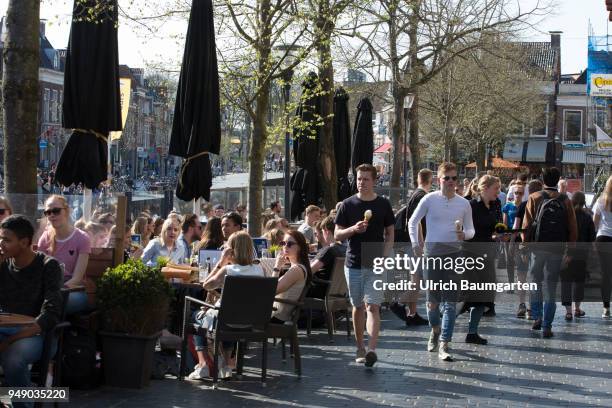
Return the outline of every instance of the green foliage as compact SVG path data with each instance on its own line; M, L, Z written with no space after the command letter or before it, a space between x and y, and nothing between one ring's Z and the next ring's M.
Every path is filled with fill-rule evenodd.
M103 316L103 325L105 330L136 335L151 335L161 330L164 326L168 312L170 301L173 295L173 290L168 282L164 278L159 267L152 268L147 266L139 260L128 260L127 262L114 268L109 268L99 280L97 284L97 302Z

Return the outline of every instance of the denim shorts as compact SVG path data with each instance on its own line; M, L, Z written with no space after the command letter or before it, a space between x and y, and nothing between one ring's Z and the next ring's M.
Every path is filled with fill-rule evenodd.
M384 301L384 290L375 290L374 285L375 280L384 280L382 275L375 274L371 269L351 268L344 266L345 277L348 285L350 302L355 307L363 306L364 302L368 304L379 305Z

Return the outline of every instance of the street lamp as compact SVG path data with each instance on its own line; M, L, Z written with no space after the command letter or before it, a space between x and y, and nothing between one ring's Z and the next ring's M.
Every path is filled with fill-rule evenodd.
M411 109L415 99L415 94L409 94L404 97L404 109L405 127L405 131L403 139L403 187L404 193L406 196L408 192L407 188L408 174L408 169L406 157L407 153L407 140L409 136L409 113ZM412 162L412 156L411 158L411 164Z
M282 64L283 95L286 118L285 146L284 169L284 213L286 219L290 220L290 165L291 161L290 156L290 140L291 136L289 127L290 119L290 113L288 109L289 99L290 101L291 82L293 77L294 71L292 66L297 58L298 53L302 47L297 45L280 45L273 48L275 51Z

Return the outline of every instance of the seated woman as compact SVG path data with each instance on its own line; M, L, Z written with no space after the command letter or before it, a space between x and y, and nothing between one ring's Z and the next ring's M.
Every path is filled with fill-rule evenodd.
M271 248L273 246L280 246L280 242L282 242L284 238L285 233L282 229L274 228L266 233L263 238L266 238L268 242L268 248Z
M39 239L37 246L38 250L57 259L64 268L64 286L70 288L78 287L83 285L91 248L91 242L87 233L76 228L71 224L70 211L67 200L63 196L53 195L45 201L44 214L48 221L46 230ZM70 293L65 309L68 315L83 311L88 309L88 299L84 290Z
M310 265L314 278L318 278L322 280L330 280L334 266L336 257L344 257L346 252L346 246L339 242L335 241L334 236L335 225L333 216L328 216L318 224L322 231L319 242L322 246L313 260ZM307 297L323 299L327 290L327 284L314 282L307 293Z
M232 234L230 237L219 261L211 273L203 283L204 288L209 291L217 289L222 287L225 276L264 276L264 271L260 265L254 263L254 250L253 243L248 233L244 231L240 231ZM198 362L193 372L189 375L189 379L201 379L209 376L209 369L206 362L207 352L206 337L196 335L194 338L195 347L198 358ZM195 320L199 325L207 330L211 328L216 316L216 310L210 309L205 313L197 313ZM229 356L221 354L225 358L219 359L219 377L224 378L231 376L231 371L224 362L229 360ZM231 349L231 344L227 344L226 350Z
M221 226L221 218L213 218L208 220L205 227L200 241L197 246L197 250L203 249L208 250L216 250L222 247L224 242L222 229Z
M178 239L180 229L178 223L174 220L169 218L164 221L160 237L151 240L145 248L141 258L144 263L150 266L155 266L159 257L167 257L171 263L180 264L185 264L186 250L182 244Z
M108 230L101 224L94 222L87 222L83 230L89 235L92 248L104 248L106 243L108 239Z
M4 197L0 196L0 222L12 215L13 213L12 207L8 199Z
M131 234L137 234L141 236L141 243L143 247L146 247L152 239L150 230L154 227L150 227L148 219L149 218L140 216L136 220L133 225ZM151 223L152 226L152 220Z
M131 241L131 227L127 224L125 228L123 243L124 255L124 262L131 258L132 259L140 259L144 249L140 246L134 245ZM114 248L116 236L117 226L113 225L108 236L107 242L105 244L105 248Z
M277 298L293 301L298 301L305 286L310 282L311 272L308 255L309 247L302 233L298 231L290 230L285 235L284 239L280 244L282 248L281 254L277 257L274 269L275 273L280 273L283 266L289 263L289 269L279 279L276 292ZM274 302L274 310L272 315L271 323L281 323L291 320L291 315L295 306L279 302Z

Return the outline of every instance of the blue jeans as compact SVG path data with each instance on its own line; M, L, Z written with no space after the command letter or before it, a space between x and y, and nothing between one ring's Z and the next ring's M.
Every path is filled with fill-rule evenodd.
M470 312L469 319L468 334L476 334L477 332L478 326L485 309L484 305L478 305L480 306L471 307Z
M427 311L429 323L432 328L441 326L441 331L440 340L444 342L450 342L452 339L456 316L456 305L458 294L458 290L432 290L428 289L426 293L427 301L433 307L428 307ZM444 260L440 265L432 259L435 258L454 258L460 256L460 253L438 256L428 256L428 267L424 269L424 279L436 282L442 281L445 282L457 282L457 275L453 269L444 269ZM440 303L442 307L443 316L440 320ZM442 266L442 268L437 267Z
M65 307L66 315L69 315L85 311L89 309L88 298L86 291L77 291L75 292L70 292L68 298L67 303Z
M194 347L196 351L203 351L207 350L207 341L206 337L198 335L194 335L193 338L194 343ZM203 325L203 318L198 319L197 316L200 311L196 310L193 314L193 318L196 324L197 323L201 328Z
M375 289L374 284L375 280L382 280L384 276L375 274L371 268L350 268L344 265L345 278L347 282L349 293L349 298L353 307L360 307L364 304L380 305L384 300L384 291Z
M4 386L13 387L29 387L32 385L30 372L28 365L36 362L40 360L42 354L43 344L43 336L39 335L18 340L12 343L4 352L0 353L0 364L4 369L5 382ZM0 328L0 343L20 330L20 328L6 327L8 328ZM34 403L13 403L13 407L31 407Z
M531 283L537 284L537 289L530 291L531 315L535 320L542 319L542 328L551 328L554 319L556 308L556 290L560 275L561 265L563 257L561 253L554 253L546 251L533 251L531 259L529 274Z

